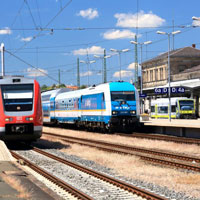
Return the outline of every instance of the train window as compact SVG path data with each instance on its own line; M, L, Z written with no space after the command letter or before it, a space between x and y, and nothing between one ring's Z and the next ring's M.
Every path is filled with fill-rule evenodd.
M168 113L168 106L160 106L162 107L158 107L158 113Z
M180 109L181 110L193 110L194 108L194 101L190 100L181 100L179 101Z
M134 91L114 91L116 92L111 92L111 101L135 101L135 95Z
M42 97L42 101L49 101L50 99L51 94L47 95L43 95Z
M5 111L16 111L14 112L23 111L31 111L33 107L33 84L18 84L13 85L2 85L1 87Z

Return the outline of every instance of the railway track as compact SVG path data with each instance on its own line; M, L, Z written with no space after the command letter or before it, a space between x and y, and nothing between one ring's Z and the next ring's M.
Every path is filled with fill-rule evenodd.
M179 143L189 144L193 144L200 145L200 139L188 138L180 137L165 135L152 134L140 133L127 134L125 135L126 134L117 133L117 135L128 137L138 138L147 139L158 140L174 142Z
M12 151L10 151L13 157L17 159L18 160L23 161L23 163L32 169L39 174L43 176L49 180L63 189L71 194L78 199L87 200L93 200L93 198L92 198L78 190L65 182L49 173L43 169L34 164L30 161L24 158L18 154Z
M81 166L77 164L61 158L37 148L33 147L33 149L32 150L47 157L52 159L69 166L87 174L88 174L102 180L103 181L116 186L122 190L125 190L129 192L129 193L133 193L135 198L133 199L141 199L154 200L166 200L167 198L158 195L141 188L137 187L111 177L100 173L85 167ZM40 173L44 176L49 179L53 182L57 184L61 187L65 189L79 199L84 199L82 200L89 199L94 199L76 189L71 186L70 186L61 180L52 175L51 175L44 170L35 165L26 159L11 151L12 155L17 159L20 159L24 161L26 165L27 165L33 169Z
M73 137L69 136L65 136L57 134L43 132L44 135L59 138L67 142L76 143L83 145L87 145L88 146L98 148L107 151L124 154L134 155L138 156L143 160L152 162L164 165L172 166L177 168L186 169L198 172L200 172L200 167L199 162L200 164L200 159L196 157L185 156L178 154L167 152L155 150L145 149L147 148L141 148L130 146L118 144L110 143L102 141L92 140L80 138Z
M166 135L143 133L133 132L132 134L116 133L113 135L119 135L119 136L135 138L148 139L157 140L173 142L177 143L190 144L200 145L200 139L190 138L181 137ZM82 131L84 130L80 130L78 131ZM62 127L61 129L63 129ZM66 131L66 128L65 129Z

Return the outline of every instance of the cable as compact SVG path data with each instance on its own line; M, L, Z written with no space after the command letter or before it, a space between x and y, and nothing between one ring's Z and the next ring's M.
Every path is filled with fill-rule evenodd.
M59 81L50 76L49 75L38 68L30 64L19 57L10 52L6 50L4 51L6 52L19 60L24 63L33 68L37 70L48 77L49 78L57 82L59 82Z
M72 0L69 0L69 2L65 4L65 6L61 9L60 10L46 25L45 27L46 29L49 25L50 24L54 21L57 16L67 7L71 4ZM22 46L13 53L15 53L23 48L35 39L40 36L41 36L41 29L40 32L36 35L33 36L32 40L31 40L28 42L27 42Z
M24 2L25 2L27 6L31 17L34 25L35 27L36 29L37 27L37 26L33 16L30 8L28 2L28 0L24 0Z
M12 21L10 28L11 26L11 31L12 29L12 28L17 18L21 12L22 9L24 5L24 1L23 0L22 4L19 9L13 21L13 23ZM4 40L8 35L5 35L3 38L1 44ZM2 30L1 28L0 30Z
M42 25L41 16L40 15L40 11L38 3L38 0L35 1L36 3L37 10L38 12L37 11L40 23L40 28Z

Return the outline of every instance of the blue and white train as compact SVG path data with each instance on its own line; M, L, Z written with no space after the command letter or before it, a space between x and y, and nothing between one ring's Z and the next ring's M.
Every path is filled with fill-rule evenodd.
M138 125L139 119L139 97L137 89L131 84L127 82L110 82L112 83L107 83L94 86L84 89L73 91L64 91L67 89L60 89L51 91L43 92L42 94L43 116L43 123L70 123L75 124L79 127L94 128L99 128L106 131L112 131L119 130L120 127L125 130L133 128Z

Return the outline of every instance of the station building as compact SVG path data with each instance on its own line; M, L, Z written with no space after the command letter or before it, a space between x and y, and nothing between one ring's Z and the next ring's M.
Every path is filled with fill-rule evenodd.
M200 114L199 102L200 92L200 50L196 48L194 44L192 47L186 47L170 51L170 87L180 87L184 88L184 93L171 93L171 97L176 97L180 96L194 98L196 101L196 109L197 113L196 114L199 118ZM143 94L146 94L147 97L144 98L143 109L141 110L146 110L150 109L151 99L155 99L159 97L166 98L168 97L168 93L162 94L155 94L155 88L169 88L168 81L168 51L156 57L146 61L142 63L142 77Z

